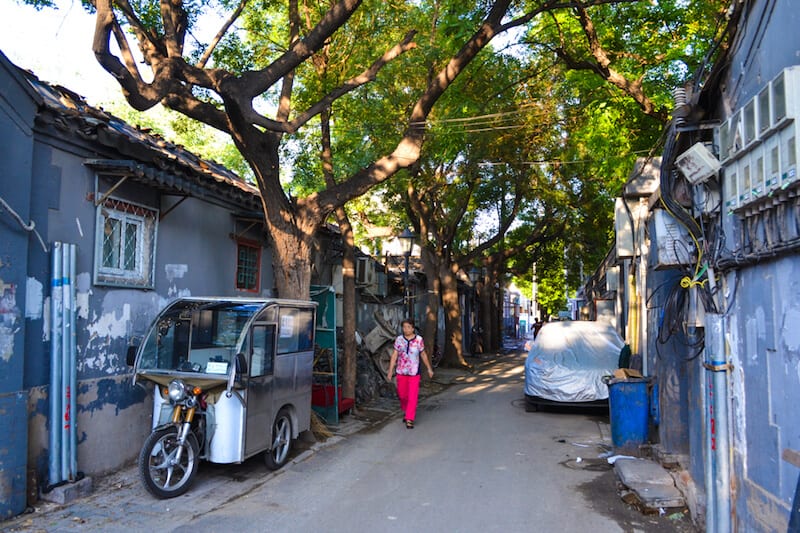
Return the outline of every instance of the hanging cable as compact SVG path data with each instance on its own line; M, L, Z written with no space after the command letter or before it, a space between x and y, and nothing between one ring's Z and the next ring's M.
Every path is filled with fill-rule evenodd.
M41 236L35 228L35 223L32 219L27 225L23 220L19 214L15 212L5 200L0 196L0 203L18 223L25 231L34 233L38 239L41 245L44 252L47 253L48 251L47 247L44 241Z

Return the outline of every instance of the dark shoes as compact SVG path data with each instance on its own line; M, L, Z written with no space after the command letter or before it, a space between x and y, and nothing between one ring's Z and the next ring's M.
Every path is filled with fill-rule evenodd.
M414 427L414 421L412 420L405 420L405 424L407 429L413 429Z

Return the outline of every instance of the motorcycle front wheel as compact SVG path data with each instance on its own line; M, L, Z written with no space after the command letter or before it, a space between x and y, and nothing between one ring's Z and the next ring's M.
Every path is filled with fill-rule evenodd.
M176 497L186 492L194 479L197 470L199 459L198 444L191 434L182 447L178 442L178 427L171 426L152 432L146 439L138 458L139 473L143 483L148 491L158 498L163 499ZM177 458L178 450L182 450L179 461Z

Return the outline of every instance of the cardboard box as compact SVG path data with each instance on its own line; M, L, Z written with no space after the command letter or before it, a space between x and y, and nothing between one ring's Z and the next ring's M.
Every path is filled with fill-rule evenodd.
M636 378L642 378L643 376L638 370L625 368L619 368L614 371L614 377L619 379Z

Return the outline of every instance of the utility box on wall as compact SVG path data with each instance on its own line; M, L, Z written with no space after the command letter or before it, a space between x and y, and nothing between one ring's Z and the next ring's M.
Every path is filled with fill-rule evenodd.
M694 251L694 246L687 229L666 211L662 209L652 211L653 223L653 230L650 238L655 241L656 259L656 269L674 268L690 264Z
M634 257L633 227L633 222L629 211L623 198L615 198L615 218L616 254L618 258Z

